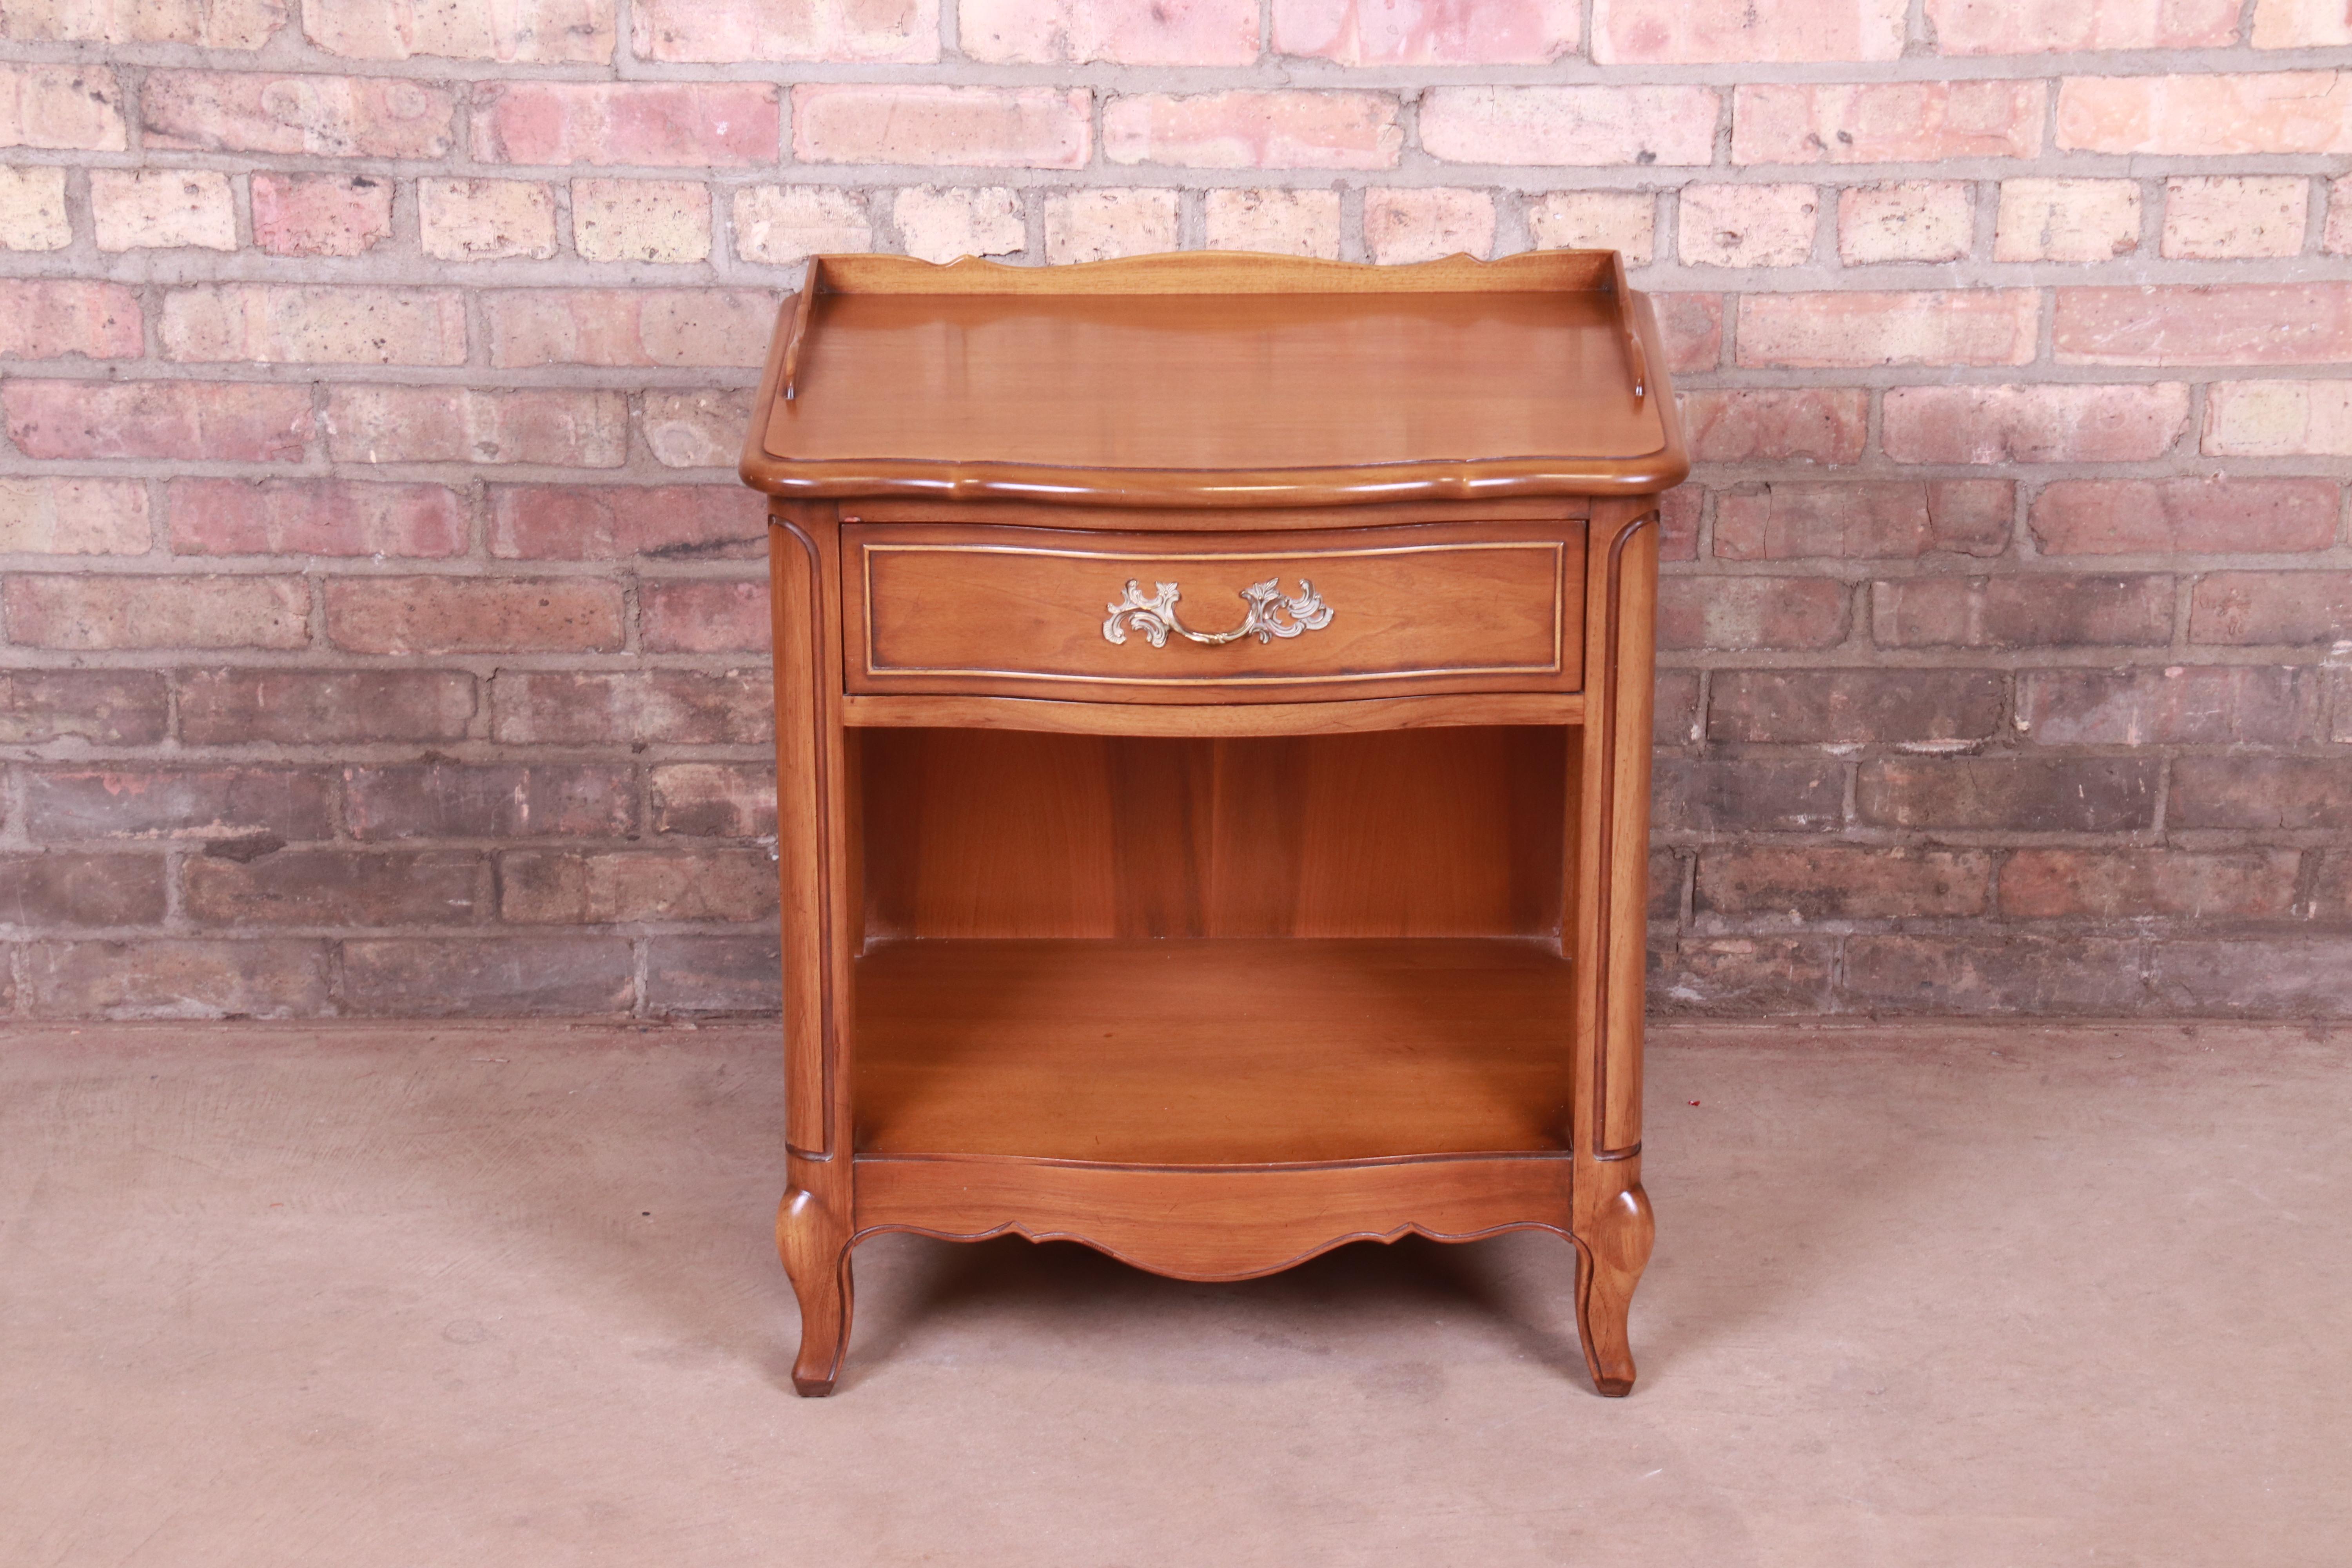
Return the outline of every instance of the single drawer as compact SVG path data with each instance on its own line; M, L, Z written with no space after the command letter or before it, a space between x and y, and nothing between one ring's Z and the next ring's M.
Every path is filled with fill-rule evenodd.
M1469 522L1309 532L1125 533L965 524L848 524L844 526L845 682L851 692L970 693L1110 701L1292 701L1450 691L1574 691L1581 685L1584 522Z

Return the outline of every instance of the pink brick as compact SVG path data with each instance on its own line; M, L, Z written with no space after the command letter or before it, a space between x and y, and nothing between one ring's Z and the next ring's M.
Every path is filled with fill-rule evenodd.
M1732 158L1735 163L1930 163L1957 158L2029 158L2040 153L2046 90L2042 81L1969 80L1948 82L1895 82L1845 85L1751 84L1736 89L1733 117Z
M132 249L190 247L232 252L239 248L233 188L226 174L218 171L181 169L93 169L89 174L94 237L100 251L120 252Z
M1971 251L1975 224L1975 187L1963 181L1906 181L1846 189L1840 194L1837 220L1839 258L1847 266L1904 261L1936 262L1962 259Z
M2310 180L2300 176L2231 176L2228 177L2176 177L2167 182L2160 253L2168 258L2221 258L2290 257L2302 251L2310 200Z
M1692 456L1699 461L1727 462L1764 460L1849 463L1861 458L1867 427L1868 396L1859 388L1765 389L1738 388L1696 390L1678 395Z
M479 260L518 258L546 259L557 254L556 211L552 186L538 182L489 179L423 179L417 184L421 247L426 256L441 260Z
M1940 53L1948 55L2021 54L2095 50L2206 48L2237 42L2238 0L2076 0L2067 5L2021 5L2012 0L1927 0L1927 13Z
M892 198L891 216L906 254L935 263L946 263L969 256L1003 256L1024 249L1028 240L1020 191L1008 187L920 186L898 190Z
M646 580L640 586L639 611L643 644L647 651L703 653L766 652L772 636L767 584L763 581L686 580Z
M0 64L0 145L64 150L122 151L128 146L121 89L111 69L75 65Z
M165 359L181 362L242 362L260 363L365 363L458 365L467 357L464 297L455 289L276 285L229 283L175 289L167 294L158 331Z
M142 318L136 293L123 285L71 279L0 280L0 358L50 359L76 355L92 358L138 358L143 352Z
M2216 572L2197 580L2191 596L2189 640L2205 645L2333 645L2344 640L2347 626L2352 626L2352 572L2305 571L2276 572Z
M310 42L327 53L355 58L404 60L418 57L455 58L510 63L601 64L612 60L614 46L614 0L501 0L497 4L452 4L447 0L304 0L304 32Z
M759 366L776 317L777 295L766 290L644 289L540 289L494 292L484 296L492 363L503 369L567 363L615 366Z
M260 248L276 255L347 257L362 254L390 236L394 181L383 176L257 173L252 176L251 195L254 240Z
M1993 255L1996 261L2107 261L2137 249L2141 229L2141 197L2138 184L2131 180L2022 178L2000 182Z
M1849 584L1822 577L1699 577L1677 575L1665 578L1660 584L1657 635L1660 648L1680 650L1826 649L1845 640L1849 621Z
M1044 224L1046 260L1055 265L1178 249L1180 202L1177 191L1167 189L1094 187L1053 194L1045 201Z
M446 487L428 484L383 484L325 479L180 479L170 482L166 500L171 549L184 555L287 553L336 556L446 556L463 553L468 546L468 512L464 500Z
M1649 296L1671 372L1680 373L1716 369L1721 359L1725 298L1718 294L1673 293Z
M1336 190L1213 188L1204 196L1205 235L1211 249L1243 250L1337 258L1340 248L1340 197Z
M836 188L797 185L763 185L738 189L732 198L732 224L737 254L745 260L787 266L816 254L861 253L873 249L873 231L861 192Z
M0 391L10 438L25 456L37 458L148 458L250 462L301 461L312 426L311 395L308 386L247 383L45 381L11 378Z
M19 167L0 166L0 249L39 251L63 249L73 243L73 229L67 207L67 169L54 164Z
M752 558L764 552L766 531L760 498L736 485L617 486L494 486L489 530L489 552L498 557L586 560L646 554L671 560Z
M2336 541L2338 495L2336 483L2322 479L2215 478L2061 480L2044 487L2031 508L2030 526L2044 554L2286 552L2325 550Z
M2352 381L2221 381L2209 385L2202 449L2209 454L2241 456L2306 455L2352 457Z
M1090 95L1086 89L843 84L794 87L793 95L793 155L803 162L1076 169L1087 163L1091 146Z
M1079 63L1097 61L1130 65L1244 66L1255 62L1260 47L1257 0L961 0L957 10L960 47L972 59L992 63Z
M1714 537L1717 559L1746 561L1806 558L1915 558L1940 552L1981 557L2000 555L2009 540L2015 487L2003 479L1927 481L1777 482L1753 493L1736 490L1717 496Z
M746 387L678 392L649 391L644 395L644 430L646 441L658 465L672 468L733 467L738 459L745 430L751 418L751 390Z
M1684 187L1678 198L1677 254L1685 265L1740 268L1801 265L1811 258L1818 225L1822 193L1811 184L1740 184L1696 183Z
M2059 363L2155 366L2332 363L2352 359L2352 282L2303 284L2065 289L2058 290L2053 342Z
M1654 255L1656 198L1651 192L1565 191L1528 197L1525 216L1536 249L1618 249L1629 268L1648 265Z
M1103 125L1104 156L1116 164L1154 163L1209 168L1388 169L1396 166L1403 140L1395 100L1385 94L1244 90L1190 96L1146 94L1118 97L1105 106Z
M2339 0L2257 0L2251 41L2256 48L2338 47L2352 44L2352 15Z
M1405 65L1546 64L1576 54L1580 36L1580 6L1571 0L1482 0L1471 6L1443 0L1273 0L1273 49L1276 54L1328 58L1346 66Z
M57 477L0 478L0 553L103 554L143 554L152 546L147 489L143 481Z
M1746 366L1801 368L1907 364L2015 365L2029 363L2034 355L2040 294L2032 289L1747 295L1740 300L1736 338L1738 362Z
M2140 461L2158 458L2172 448L2188 425L2189 388L2179 382L2128 385L1917 386L1891 388L1885 394L1882 444L1886 456L1897 462L1988 464L2012 462Z
M15 42L127 44L179 43L222 49L256 49L263 46L289 20L287 0L16 0L0 17L0 36Z
M1363 223L1367 247L1373 261L1384 264L1410 263L1461 253L1484 258L1492 250L1496 221L1493 200L1486 192L1433 187L1375 188L1366 191Z
M1595 0L1592 58L1601 63L1788 62L1896 59L1904 53L1907 0Z
M10 640L21 646L78 650L125 648L301 648L309 644L309 584L299 576L163 577L149 575L18 575L6 579L4 599Z
M330 391L326 416L330 454L340 462L445 462L616 468L627 458L628 422L626 397L620 392L549 388L498 390L433 386L337 386Z
M663 61L728 64L748 61L861 61L921 63L940 58L940 0L849 0L838 5L778 5L772 0L633 0L632 47L640 58Z
M2322 240L2323 248L2329 254L2338 256L2352 255L2352 175L2344 175L2331 181L2328 187L2328 203Z
M2062 84L2057 110L2057 144L2062 149L2105 153L2202 156L2271 153L2339 153L2352 151L2352 73L2319 70L2243 74L2066 78Z
M1442 161L1471 164L1608 166L1622 164L1698 165L1711 163L1721 100L1717 89L1695 86L1610 87L1597 86L1485 87L1433 87L1422 96L1418 122L1423 149Z
M507 163L743 167L772 164L778 157L781 108L776 88L758 83L601 83L518 80L478 87L470 118L474 156L483 161Z
M144 143L151 148L403 159L438 159L451 152L455 99L449 89L404 79L371 79L299 74L154 70L144 79L140 105Z
M575 251L583 260L693 264L709 259L712 237L710 192L700 181L585 179L572 181L572 220Z
M623 646L621 590L617 583L590 578L524 579L423 576L331 578L326 586L326 620L329 641L352 652L397 654L499 653L513 651L614 651Z

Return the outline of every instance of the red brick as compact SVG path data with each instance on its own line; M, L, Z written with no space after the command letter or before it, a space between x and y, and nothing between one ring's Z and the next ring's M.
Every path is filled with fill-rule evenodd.
M2352 941L2300 932L2289 936L2253 940L2174 941L2153 944L2157 1002L2169 1016L2219 1015L2336 1020L2352 1012Z
M625 765L558 763L487 765L434 763L346 768L346 816L352 837L364 842L411 839L506 839L550 837L620 837L629 833L635 818L632 769Z
M1981 915L1989 906L1992 856L1979 850L1887 849L1809 845L1798 847L1752 846L1703 849L1698 858L1694 910L1701 913L1783 916L1796 920L1907 919Z
M709 671L656 668L632 672L536 671L499 670L492 683L492 735L507 744L763 744L773 741L773 682L767 669Z
M970 58L989 63L1080 63L1097 61L1129 65L1246 66L1256 62L1260 47L1258 7L1254 0L961 0L957 9L960 47Z
M1570 0L1483 0L1476 7L1463 7L1437 0L1405 0L1372 6L1357 0L1274 0L1272 11L1273 52L1278 55L1328 58L1347 66L1412 65L1546 64L1575 54L1580 41L1580 6Z
M1802 265L1811 257L1820 226L1821 191L1811 184L1775 184L1695 183L1684 187L1677 198L1677 258L1686 266L1748 268Z
M26 1008L33 1016L118 1019L176 1019L320 1016L329 1011L328 944L313 941L190 941L148 937L135 942L99 941L33 943L24 950Z
M1103 118L1104 155L1118 164L1153 163L1206 168L1389 169L1396 166L1403 140L1395 99L1378 93L1239 90L1200 95L1139 94L1117 97L1106 104Z
M1843 771L1837 761L1821 757L1790 760L1661 757L1654 764L1654 827L1663 834L1819 831L1838 828L1843 822Z
M615 39L614 0L505 0L496 5L454 5L428 0L304 0L303 19L307 39L325 52L348 58L401 60L434 57L525 64L604 64L613 59Z
M381 484L341 480L278 479L173 479L166 491L171 548L181 554L296 553L338 556L446 556L464 553L468 544L468 516L465 500L446 487L429 484Z
M1650 1004L1660 1011L1726 1016L1795 1014L1816 1016L1832 1009L1835 942L1821 938L1731 938L1685 939L1663 956L1650 976Z
M778 296L768 290L631 289L541 289L491 292L484 296L492 363L501 369L570 364L609 366L759 366L775 319Z
M17 64L0 66L0 145L48 149L121 152L128 146L121 86L111 69L71 65Z
M2310 917L2316 921L2337 923L2352 921L2352 855L2338 851L2323 856L2314 882L2310 904Z
M778 157L781 120L779 91L772 85L748 82L613 83L515 80L478 86L469 118L474 155L482 162L523 164L644 165L689 167L749 167L772 164Z
M455 97L451 89L404 78L373 79L260 71L242 73L158 69L145 75L140 104L143 144L148 148L402 159L440 159L451 153Z
M2304 667L2226 666L2139 668L2109 670L2038 669L2021 674L2018 700L2019 727L2037 742L2053 745L2282 744L2301 741L2316 730L2319 693L2315 672Z
M1839 257L1848 266L1902 261L1952 261L1966 258L1972 248L1975 226L1975 191L1968 182L1912 180L1845 189L1840 195L1837 212Z
M1664 669L1657 673L1653 707L1653 740L1657 746L1679 746L1690 744L1700 737L1699 710L1700 680L1697 670Z
M524 579L432 576L331 579L325 591L328 637L334 646L357 652L399 654L525 651L612 651L623 646L623 600L617 583L586 578Z
M109 745L150 743L163 738L169 709L169 696L163 675L152 671L22 668L0 671L0 745L37 745L69 737Z
M285 841L317 841L332 836L335 787L331 773L316 768L221 767L184 769L103 766L24 769L25 831L37 841L65 842L100 838L197 838L219 840L266 836Z
M2047 89L2043 81L1988 79L1824 85L1760 84L1740 86L1734 96L1731 156L1735 164L1931 163L1955 159L2031 158L2040 154Z
M1694 487L1678 487L1660 499L1659 554L1661 561L1695 561L1697 556L1697 537L1704 494Z
M2104 462L2148 460L2173 448L2188 426L2189 388L2176 382L2130 385L1929 385L1890 388L1885 395L1881 447L1896 462L1993 465L2014 462Z
M2167 258L2222 258L2293 257L2302 252L2311 196L2311 181L2300 175L2176 177L2167 180L2160 253Z
M1674 922L1680 918L1685 875L1684 857L1669 851L1654 851L1648 857L1646 917L1652 922Z
M2352 16L2333 0L2263 0L2255 6L2251 41L2257 49L2340 47L2352 43Z
M2139 971L2139 943L2134 939L1933 936L1855 936L1846 942L1846 991L1856 1003L1922 1013L2063 1015L2120 1014L2145 1008L2152 998Z
M33 928L77 927L96 928L156 924L165 913L164 859L155 855L89 855L62 853L0 854L0 924Z
M23 251L51 251L66 248L73 243L73 229L67 205L67 169L57 165L0 167L0 248Z
M2338 497L2335 481L2317 479L2240 479L2217 475L2206 479L2064 480L2046 485L2032 503L2028 521L2043 554L2292 552L2324 550L2335 542Z
M1893 60L1902 57L1905 43L1906 0L1843 0L1829 5L1817 0L1594 0L1592 58L1601 64L1638 63L1778 62Z
M492 486L489 548L496 557L585 560L644 554L667 560L751 559L764 553L766 529L761 498L735 485L626 486Z
M551 387L499 390L438 386L335 386L329 390L326 416L330 454L339 461L522 464L587 468L620 468L627 457L628 402L623 392Z
M322 849L278 851L249 859L206 856L191 857L183 865L184 909L198 926L248 927L374 927L424 924L470 924L490 909L490 881L487 861L465 852L362 852Z
M571 182L572 226L575 252L586 261L688 264L708 262L713 247L710 189L698 180L576 179Z
M1752 561L1815 557L1845 558L1916 557L1945 552L1978 556L1998 556L2007 545L2013 509L2014 483L2003 479L1920 481L1777 482L1756 490L1726 492L1717 498L1713 547L1717 559Z
M311 745L349 742L458 741L466 737L476 703L474 676L460 670L322 670L233 668L184 670L178 679L179 730L183 742L199 745L268 742Z
M143 353L142 318L136 293L123 285L77 279L16 279L0 280L0 358L48 359L74 356L95 358L137 358Z
M639 58L651 60L733 65L747 61L786 62L863 61L923 63L940 58L940 0L866 0L844 5L778 5L768 0L632 0L632 47Z
M2110 832L2144 829L2153 825L2159 758L2147 757L2053 759L1989 756L1884 759L1862 763L1856 778L1855 803L1861 821L1874 826L1914 829L2003 829L2037 832Z
M2218 572L2199 578L2192 592L2189 623L2190 641L2209 645L2330 645L2343 640L2352 624L2352 572Z
M2034 358L2040 292L2030 289L1809 293L1742 296L1739 304L1736 357L1742 366L1801 368L1907 364L2014 365Z
M2128 919L2162 915L2197 919L2285 917L2294 898L2299 856L2291 849L2207 854L2170 850L2095 851L2050 848L2015 850L2006 860L2000 874L2000 910L2003 918L2032 920L2069 918Z
M1091 95L1084 89L961 87L944 85L826 84L796 86L793 90L793 156L803 162L1075 169L1087 165L1091 149Z
M649 391L644 395L644 428L646 442L656 462L667 468L734 468L751 416L751 388L678 392Z
M734 763L680 763L656 766L650 771L650 806L653 829L656 834L732 838L772 838L776 833L776 780L773 767Z
M1925 576L1875 583L1872 591L1873 640L1887 647L1957 647L2004 648L2051 646L2164 646L2171 640L2176 581L2168 575L2090 576L2034 574L1991 577Z
M2185 756L2175 760L2167 824L2173 828L2340 830L2352 827L2352 757Z
M2352 380L2244 380L2209 384L2202 449L2209 454L2247 456L2352 456Z
M1720 363L1724 312L1723 296L1716 294L1668 293L1649 295L1670 372L1677 374L1715 369Z
M2101 153L2213 157L2249 154L2340 153L2352 151L2352 74L2324 70L2250 73L2065 78L2060 89L2055 135L2060 149Z
M762 921L774 917L778 907L779 880L776 862L762 849L678 853L664 851L555 852L533 851L509 853L500 859L500 917L509 922L575 925L637 922Z
M1828 648L1844 641L1849 625L1849 584L1828 578L1700 577L1677 575L1660 584L1657 631L1658 647L1667 649Z
M2298 364L2326 363L2352 359L2352 282L2172 288L2146 287L2064 289L2058 291L2053 340L2059 363L2154 366Z
M1433 157L1456 163L1603 167L1624 164L1702 165L1711 162L1721 100L1717 89L1696 86L1625 87L1580 85L1525 87L1444 86L1428 89L1420 100L1419 126L1423 146Z
M2342 175L2329 182L2327 205L2322 238L2322 247L2328 255L2340 256L2352 254L2352 175Z
M1936 36L1937 52L1948 55L1998 55L2124 49L2173 49L2219 47L2237 42L2239 6L2234 0L2085 0L2065 6L2016 5L1994 0L1927 0L1927 14Z
M383 176L257 173L250 180L254 244L270 254L290 256L352 257L362 254L390 237L394 182Z
M164 168L145 170L92 169L89 174L94 237L100 251L115 253L136 249L191 247L231 253L238 248L235 191L227 174L218 171Z
M150 575L88 576L22 574L10 577L1 592L11 641L22 646L71 649L258 647L289 649L309 646L310 590L302 578L283 576L162 577Z
M110 383L10 379L0 389L10 438L25 456L36 458L173 458L245 462L299 462L304 458L312 426L310 390L301 385L179 382Z
M142 480L46 477L0 478L0 553L92 554L145 554L153 546L147 487Z
M1996 261L2104 262L2136 251L2140 242L2142 197L2137 182L2121 179L2021 177L2000 181L1992 256Z
M1706 462L1767 461L1853 462L1861 458L1867 428L1868 394L1858 388L1735 388L1697 390L1677 394L1693 458Z
M557 1016L626 1013L634 1004L635 967L630 942L626 938L567 936L537 938L382 939L347 941L342 945L341 994L344 1010L364 1016L464 1017L541 1016Z
M647 652L702 652L767 651L772 632L766 581L689 580L646 581L640 587L639 608L642 640Z
M775 935L752 936L673 936L655 938L647 942L646 1006L656 1014L774 1014L782 1005L781 942Z
M218 284L173 290L167 295L158 332L165 359L173 361L325 363L460 364L467 355L463 295L453 289L434 289Z
M2004 677L1995 670L1909 668L1896 669L1719 670L1712 679L1706 738L1714 743L1819 744L1888 744L1986 740L2000 728L2003 713Z
M110 44L181 43L224 49L257 49L289 20L286 0L146 0L140 4L88 4L86 0L20 0L0 17L0 36L16 42L77 42Z

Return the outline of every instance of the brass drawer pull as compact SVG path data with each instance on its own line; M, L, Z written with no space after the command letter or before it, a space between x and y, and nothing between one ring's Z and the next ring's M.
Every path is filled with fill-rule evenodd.
M1124 645L1128 629L1139 630L1154 647L1164 647L1171 632L1193 642L1215 647L1255 635L1263 645L1276 637L1288 638L1328 626L1335 612L1322 602L1307 579L1299 579L1301 593L1297 598L1281 595L1276 578L1256 584L1240 592L1250 610L1242 626L1220 634L1200 633L1182 626L1175 616L1180 593L1176 584L1160 583L1155 596L1143 598L1137 580L1127 581L1122 600L1110 605L1103 634L1109 643ZM1291 619L1280 619L1286 611Z

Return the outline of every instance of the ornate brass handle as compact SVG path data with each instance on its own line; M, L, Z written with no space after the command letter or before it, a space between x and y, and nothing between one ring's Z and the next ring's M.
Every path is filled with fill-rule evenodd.
M1204 646L1221 646L1255 635L1263 645L1276 637L1289 638L1328 625L1335 612L1321 601L1307 579L1299 579L1301 594L1294 598L1281 595L1276 578L1256 584L1240 592L1249 609L1244 624L1233 630L1214 635L1186 629L1177 621L1178 584L1160 582L1153 597L1143 598L1137 580L1127 581L1122 600L1110 605L1103 633L1108 642L1124 645L1128 628L1141 632L1153 647L1164 647L1171 633Z

